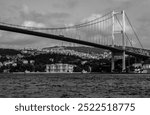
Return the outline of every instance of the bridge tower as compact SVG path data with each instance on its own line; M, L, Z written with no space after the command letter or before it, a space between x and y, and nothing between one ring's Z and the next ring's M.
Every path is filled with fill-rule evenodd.
M125 57L125 46L126 48L125 39L125 33L126 27L125 18L125 14L124 10L121 12L122 16L122 27L123 25L121 33L122 35L122 46L123 50L122 59L122 71L123 73L126 69L126 65L125 60L126 62Z
M115 33L115 24L114 26L115 22L115 18L114 15L115 17L115 12L113 10L112 15L112 47L114 47ZM114 52L112 52L111 56L112 54L111 61L111 72L113 72L115 68L115 61Z
M121 55L122 55L122 72L124 72L126 68L126 64L125 61L126 63L125 56L125 45L126 47L125 40L125 31L126 27L124 26L126 26L125 19L125 12L123 11L121 11L122 21L122 28L121 32L122 36L122 47L123 51ZM115 15L119 14L117 13L119 12L114 12L113 10L112 15L112 47L114 47L115 43L114 44L115 40L115 34L119 32L117 31L116 33L115 28ZM115 68L115 54L116 53L112 52L111 65L111 72L113 72Z

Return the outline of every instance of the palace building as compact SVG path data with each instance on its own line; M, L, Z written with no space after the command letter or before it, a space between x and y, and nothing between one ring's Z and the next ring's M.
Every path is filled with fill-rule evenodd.
M67 64L58 63L56 64L47 64L46 67L46 72L51 73L72 73L74 69L75 65Z

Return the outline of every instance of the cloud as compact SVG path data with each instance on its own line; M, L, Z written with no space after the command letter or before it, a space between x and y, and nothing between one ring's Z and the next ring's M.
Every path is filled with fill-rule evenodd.
M72 9L76 8L78 4L78 0L60 0L62 1L59 0L59 3L57 0L55 1L57 2L53 3L53 7L64 9L64 8L67 9Z
M14 45L12 44L21 45L32 44L32 43L40 41L39 39L34 39L37 37L21 34L9 32L3 32L2 34L2 31L0 35L1 35L0 43L6 44L10 44ZM42 23L38 23L33 21L24 21L24 24L23 22L22 26L31 27L44 27L46 26Z
M29 14L30 12L30 10L28 6L24 4L23 7L23 11L25 14Z
M82 20L79 22L85 22L101 16L101 12L105 11L108 12L112 10L113 9L117 11L124 10L126 10L127 14L131 17L131 21L133 21L133 25L136 29L136 30L139 34L140 38L146 40L144 43L145 44L149 47L149 42L148 42L150 34L149 29L150 31L149 14L150 1L148 0L91 0L80 0L82 1L76 0L45 0L45 3L41 0L37 0L35 5L35 1L25 0L20 0L22 1L16 0L11 1L9 0L0 0L0 7L1 21L7 22L9 23L23 25L31 26L46 27L59 27L67 25L74 25L78 20ZM13 33L4 32L0 33L0 41L2 44L4 40L5 43L9 43L18 44L23 44L27 46L28 42L34 44L38 44L42 41L44 45L45 40L41 39L35 39L33 36L21 35ZM94 26L90 26L93 30L91 31L87 30L90 29L81 28L77 30L72 30L73 35L74 34L78 34L82 33L83 38L87 39L93 36L96 40L98 37L105 36L110 36L111 31L111 27L108 23L105 27L100 26L94 28ZM131 35L131 30L127 23L126 30L126 32ZM117 30L121 30L121 28L119 24L114 24L116 25L115 29ZM88 17L89 14L93 14L92 15ZM105 31L109 29L109 32ZM87 17L87 18L82 19L84 18L82 17ZM48 40L51 41L53 40Z
M114 24L114 29L116 32L121 32L123 30L123 24L122 24L122 21L120 19L119 22L118 21L115 21L115 24ZM126 23L125 25L125 31L127 34L133 34L132 31L131 27L129 26L129 24ZM121 22L119 23L119 22ZM120 25L121 24L121 25Z
M42 28L46 27L43 23L39 23L32 21L26 21L21 25L28 27L33 27Z
M82 22L84 23L85 22L91 21L97 18L99 18L103 15L99 14L92 14L90 17L86 18L81 21Z
M62 12L49 12L44 14L42 13L31 10L29 8L27 5L23 5L23 7L22 8L18 7L13 7L14 9L14 11L18 11L16 16L16 13L15 13L13 18L13 15L9 15L8 14L7 20L5 19L4 18L3 22L8 22L8 23L20 25L30 27L37 27L41 28L46 27L58 27L64 25L64 22L68 22L67 21L70 16L68 13ZM50 38L48 41L45 39L40 38L38 37L21 34L8 32L0 32L0 42L1 46L6 47L22 47L29 46L29 45L33 47L38 46L40 46L42 42L44 47L44 43L45 41L47 45L52 45L57 43L56 41L54 42ZM8 13L10 14L10 12Z
M13 48L12 47L14 48L14 46L17 47L23 47L27 46L31 45L29 46L34 46L34 44L40 44L38 43L42 41L43 40L38 37L28 35L16 33L8 32L2 32L2 36L0 36L1 37L0 42L0 44L4 47L9 47ZM33 27L44 27L46 26L42 23L38 23L34 21L24 21L22 25L22 26Z
M119 2L123 2L134 1L132 0L113 0L112 1Z
M69 14L65 12L53 12L45 13L45 14L33 11L29 11L31 12L29 13L30 12L26 13L24 11L20 11L20 16L21 20L25 21L28 20L32 20L39 23L43 23L48 27L57 27L63 24L68 21L69 17L70 19L70 14Z
M3 35L3 31L0 31L0 37L4 36Z

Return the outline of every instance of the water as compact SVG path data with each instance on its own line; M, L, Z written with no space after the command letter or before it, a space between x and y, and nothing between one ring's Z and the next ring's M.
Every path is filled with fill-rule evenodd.
M148 74L81 74L78 73L74 74L0 74L0 97L23 98L54 98L58 97L61 98L85 98L83 97L90 98L96 98L112 97L123 98L121 97L129 98L127 97L136 98L141 98L150 97L150 75Z

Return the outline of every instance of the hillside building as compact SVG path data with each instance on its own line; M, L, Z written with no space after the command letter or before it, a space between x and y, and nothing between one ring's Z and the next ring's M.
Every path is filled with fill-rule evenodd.
M143 69L142 73L150 73L150 60L148 60L144 62L143 65Z
M74 69L74 65L68 64L56 63L58 64L47 64L46 67L46 72L51 73L72 73Z

